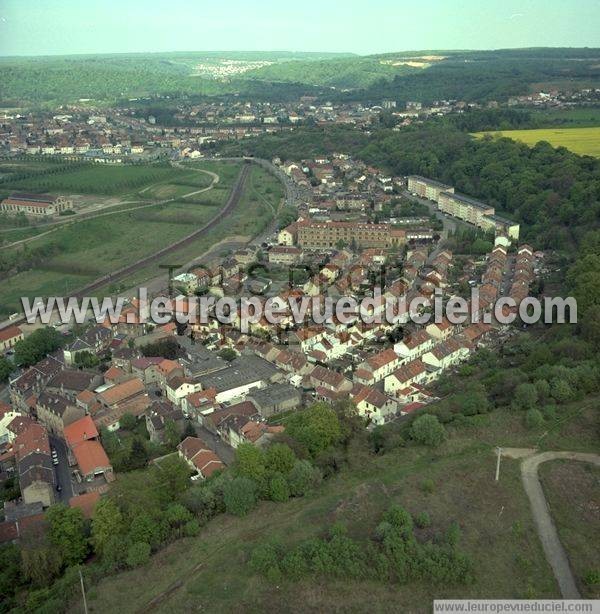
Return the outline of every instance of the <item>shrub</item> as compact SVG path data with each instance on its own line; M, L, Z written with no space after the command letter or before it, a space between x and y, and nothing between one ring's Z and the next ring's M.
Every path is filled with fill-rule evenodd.
M224 499L225 507L227 512L238 516L244 516L257 504L257 484L253 480L243 477L237 477L225 485L224 490Z
M288 479L290 492L292 496L302 496L318 485L321 480L321 476L319 470L311 465L310 461L304 460L298 460L294 465L289 475Z
M146 564L150 558L151 548L150 544L143 542L136 542L129 547L126 561L128 566L132 568Z
M426 414L417 418L412 424L410 432L411 437L418 443L433 447L440 445L446 439L446 432L436 416Z
M270 484L270 497L273 501L280 502L284 502L288 500L290 496L290 490L287 482L285 478L281 475L276 475L271 479Z
M420 528L426 528L430 526L431 524L431 520L429 514L426 512L420 512L415 518L415 524Z
M544 419L542 413L538 410L534 408L530 408L526 413L525 418L525 423L528 429L537 429L541 427L544 423Z
M187 521L183 528L183 532L186 537L192 537L198 535L200 529L200 525L198 521L194 519Z
M600 585L600 569L591 569L585 574L584 581L587 586L594 587Z
M423 480L422 481L420 485L421 490L425 493L430 494L434 491L435 486L434 482L431 478L427 478Z

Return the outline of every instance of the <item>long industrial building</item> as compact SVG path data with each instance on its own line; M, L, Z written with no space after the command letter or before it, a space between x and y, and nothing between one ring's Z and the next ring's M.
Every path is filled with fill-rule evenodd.
M68 209L72 209L72 201L66 199L62 196L55 196L47 194L14 193L0 203L0 211L12 214L22 213L28 216L49 216L56 215Z

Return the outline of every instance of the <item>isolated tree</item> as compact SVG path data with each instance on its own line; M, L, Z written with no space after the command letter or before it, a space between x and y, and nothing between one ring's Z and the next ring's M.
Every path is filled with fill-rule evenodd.
M304 411L292 415L286 422L286 433L305 447L313 458L333 444L339 443L342 437L342 431L339 418L331 406L325 403L317 403Z
M266 470L266 461L264 452L259 448L249 443L242 443L236 448L235 457L235 463L234 467L237 475L252 479L257 483L261 483L265 476Z
M426 414L415 419L411 427L410 432L411 437L417 442L429 446L434 447L439 445L446 439L446 431L436 416Z
M233 361L237 356L237 354L233 349L229 348L223 348L218 354L221 358L229 362Z
M291 471L295 464L297 459L291 448L285 444L281 443L274 443L266 449L265 458L266 466L269 471L286 475Z

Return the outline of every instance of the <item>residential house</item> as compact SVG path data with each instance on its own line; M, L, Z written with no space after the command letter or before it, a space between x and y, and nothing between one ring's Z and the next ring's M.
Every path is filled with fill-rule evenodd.
M9 326L0 330L0 351L4 352L13 348L16 343L24 339L23 333L21 329L17 326Z
M94 422L90 416L85 416L65 427L64 436L68 446L70 459L77 465L79 474L83 480L90 482L102 476L107 483L114 480L113 470L107 455L102 445L98 439L99 435Z
M37 419L52 433L62 435L66 426L84 416L85 412L80 406L76 405L75 400L71 400L67 397L62 395L45 391L39 395L35 408Z
M207 446L200 438L194 437L187 437L178 445L178 453L181 458L185 460L190 467L195 473L197 478L207 479L217 471L222 470L226 467L219 457L211 450Z

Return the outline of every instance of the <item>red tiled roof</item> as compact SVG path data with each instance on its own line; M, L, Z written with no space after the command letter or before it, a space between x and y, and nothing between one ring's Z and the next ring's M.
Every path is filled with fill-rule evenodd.
M69 503L70 507L81 509L85 518L92 518L96 504L100 498L100 494L97 492L89 492L70 498Z
M9 326L0 330L0 341L7 341L13 339L22 335L22 332L20 328L16 326Z
M93 440L88 440L80 443L72 450L81 472L84 476L92 474L96 471L105 469L111 467L110 462L100 442Z
M87 415L64 427L64 437L68 444L72 447L84 441L98 437L98 432L91 416Z

